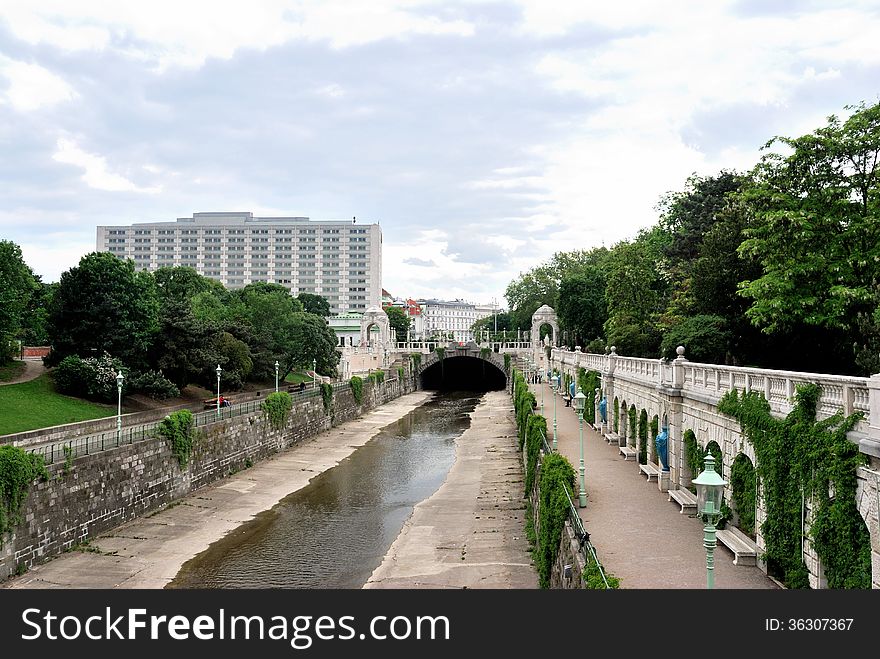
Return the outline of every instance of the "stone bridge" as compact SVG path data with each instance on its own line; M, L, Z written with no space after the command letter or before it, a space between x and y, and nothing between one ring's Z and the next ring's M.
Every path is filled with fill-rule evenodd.
M727 481L735 460L748 460L754 467L756 460L752 444L744 438L737 420L718 412L717 405L721 397L730 390L761 392L769 403L774 416L783 417L792 410L796 385L809 382L819 385L821 392L817 407L817 419L827 418L837 413L863 412L866 417L847 435L866 458L867 465L858 469L856 504L870 536L873 588L880 588L880 524L877 519L880 506L880 375L867 378L756 369L689 362L684 355L684 348L678 347L678 357L672 361L623 357L612 346L610 354L603 355L553 348L550 366L576 379L579 368L599 372L601 385L596 398L596 428L610 442L617 443L625 457L636 457L637 439L629 421L629 410L635 411L637 424L652 421L668 431L668 469L664 470L658 459L653 436L647 440L647 461L657 472L658 487L662 491L687 488L696 474L691 473L685 453L685 435L692 433L703 452L710 447L722 454L722 474ZM809 571L811 587L820 588L826 586L822 564L805 534L803 557ZM762 552L766 546L759 527L766 517L761 498L757 497L755 528L757 549ZM812 506L809 498L805 502L805 528L809 525ZM603 396L606 401L606 419L602 421L599 405ZM726 501L733 501L729 482L725 492Z
M480 347L473 343L460 346L453 343L445 347L438 347L422 358L416 370L420 383L422 389L478 389L482 390L503 389L507 386L507 372L504 355L487 347Z

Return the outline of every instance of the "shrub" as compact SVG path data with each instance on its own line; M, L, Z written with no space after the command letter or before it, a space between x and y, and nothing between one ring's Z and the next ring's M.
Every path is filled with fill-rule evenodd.
M179 396L180 392L177 386L172 382L163 376L161 372L153 371L144 371L146 372L136 373L131 375L127 382L126 389L135 393L142 393L154 399L163 400Z
M290 394L286 392L273 392L267 396L265 400L261 403L261 408L268 418L272 426L277 430L281 429L286 425L289 414L292 407L292 398Z
M112 357L105 352L100 358L87 358L83 359L77 356L69 356L60 362L53 373L56 385L62 393L109 402L115 401L117 394L117 375L123 368L121 361ZM129 384L123 383L127 390Z
M179 410L165 417L158 427L158 433L170 442L173 454L178 460L180 466L185 467L191 454L195 434L193 414L188 410Z
M363 398L363 380L358 376L352 376L349 383L356 403L358 405L362 404Z

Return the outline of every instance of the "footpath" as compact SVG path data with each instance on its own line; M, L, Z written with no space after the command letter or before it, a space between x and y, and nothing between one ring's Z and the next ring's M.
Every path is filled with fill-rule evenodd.
M578 510L604 568L621 579L620 587L630 589L700 589L706 587L706 554L703 544L703 524L696 518L680 512L680 506L659 490L656 481L648 482L635 461L624 461L616 445L610 445L584 421L583 436L587 506ZM755 566L733 565L733 554L719 543L715 551L715 588L738 589L778 589L778 585ZM566 407L562 397L556 397L556 409L558 449L572 464L579 480L580 447L578 419L573 407ZM552 445L554 409L552 388L546 383L530 385L540 412L543 388L544 412L548 428L548 442Z
M336 465L373 437L383 428L401 418L431 397L433 392L418 391L398 398L357 419L345 423L240 472L199 490L158 512L129 522L94 540L83 550L66 553L0 586L8 588L120 588L135 589L162 588L174 578L184 563L261 512L269 510L285 497L307 485L312 478Z

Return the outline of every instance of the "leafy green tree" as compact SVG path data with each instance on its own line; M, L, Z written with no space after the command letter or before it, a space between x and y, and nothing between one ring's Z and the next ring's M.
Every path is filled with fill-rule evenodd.
M156 335L151 351L151 362L172 382L180 389L195 381L205 382L204 375L222 361L220 348L217 344L221 331L217 324L212 321L200 319L193 313L189 302L182 300L167 300L162 303L159 315L160 330Z
M23 260L20 247L11 241L3 240L0 243L0 363L7 361L12 355L13 342L21 334L25 321L25 314L39 287L38 281Z
M156 284L157 293L161 301L170 300L190 300L202 292L223 290L222 284L199 274L194 268L186 266L165 266L157 269L153 274Z
M830 350L821 351L826 356L835 352L834 347L855 345L855 351L843 356L849 364L858 363L859 353L869 349L873 337L861 336L858 327L868 328L880 302L880 196L878 188L878 165L880 161L880 103L868 107L862 102L845 122L832 115L826 125L801 138L777 137L766 144L767 150L775 144L783 145L790 154L767 153L752 173L756 183L744 189L742 196L754 215L754 223L746 231L746 239L739 248L740 254L757 260L763 269L760 277L741 282L740 293L752 303L746 313L751 322L765 333L798 332L811 327Z
M256 380L265 381L274 379L274 362L281 359L288 351L291 340L293 318L302 312L302 305L297 299L291 296L288 289L278 284L260 282L250 284L232 294L242 305L235 308L239 327L244 323L248 328L247 333L236 332L234 328L229 327L231 333L248 343L253 361L252 375Z
M557 314L561 324L571 335L573 344L584 346L590 341L604 335L604 324L608 317L605 293L605 275L597 266L588 267L569 275L562 279L559 290Z
M507 286L505 293L505 297L508 301L513 330L527 330L531 328L531 318L535 311L544 304L555 306L558 294L558 285L557 274L550 265L540 266L520 275Z
M407 332L411 329L412 322L407 313L399 307L390 306L383 309L388 316L390 328L395 331L398 341L405 341L407 337Z
M318 316L327 317L331 315L329 303L327 299L319 295L303 292L297 294L297 298L301 304L304 311Z
M667 331L663 336L661 347L661 354L668 359L674 359L676 355L676 347L680 345L684 346L686 350L686 356L690 361L721 364L726 363L727 351L731 342L723 317L710 315L695 315L687 318Z
M335 375L339 357L337 350L338 339L334 331L321 316L305 313L296 313L291 318L287 335L288 340L284 345L281 361L283 377L296 368L310 369L315 359L317 372L326 375Z
M107 353L122 360L127 366L137 368L145 365L146 357L158 328L158 301L153 276L147 272L136 272L132 260L124 261L109 253L94 252L83 256L78 265L62 274L49 314L49 333L52 345L51 363L56 363L68 355L92 356Z

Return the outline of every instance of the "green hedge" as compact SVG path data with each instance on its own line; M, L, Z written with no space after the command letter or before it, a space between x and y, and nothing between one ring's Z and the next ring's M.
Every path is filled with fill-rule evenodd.
M358 376L352 376L349 383L356 403L358 405L362 404L363 398L363 380Z

